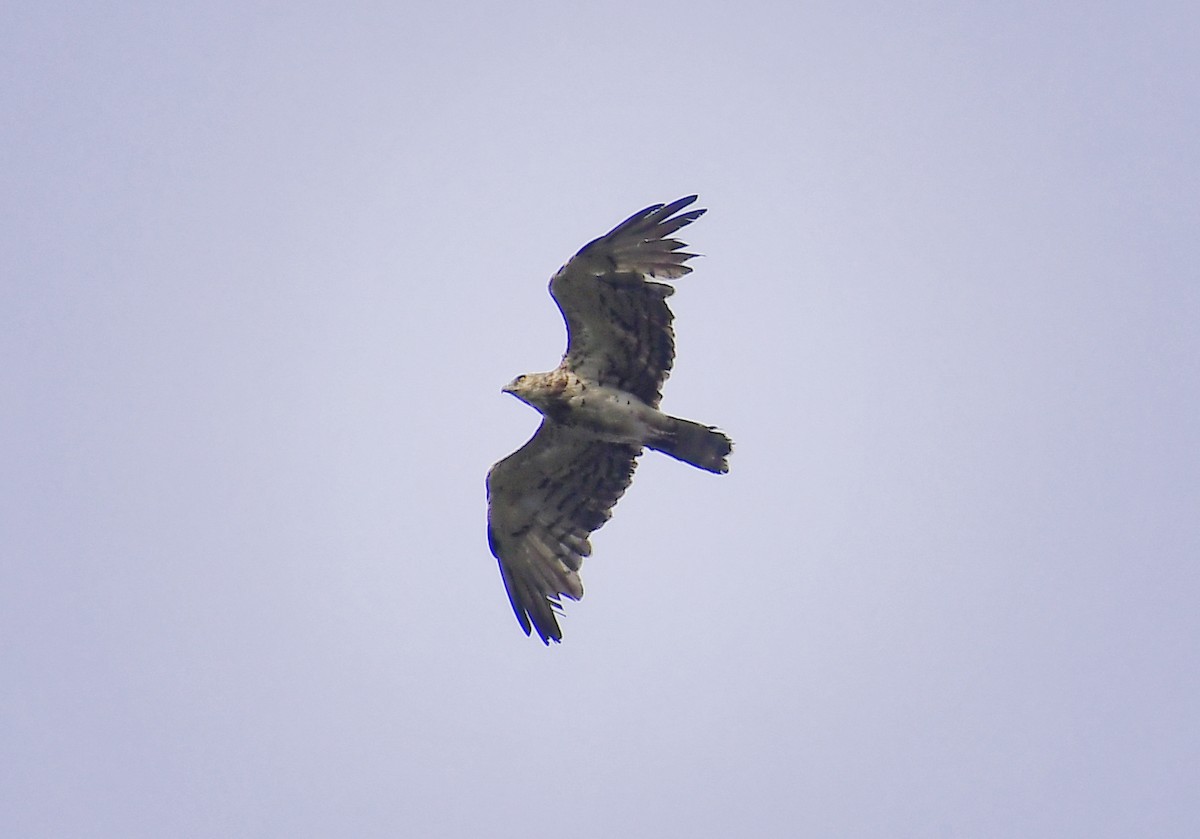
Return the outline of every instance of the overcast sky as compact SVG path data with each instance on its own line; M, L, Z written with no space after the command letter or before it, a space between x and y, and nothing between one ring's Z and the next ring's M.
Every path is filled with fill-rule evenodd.
M0 820L11 837L1116 837L1200 836L1200 59L1196 3L415 3L13 3L0 11L0 207ZM710 212L685 232L703 258L673 296L679 356L662 407L723 428L737 441L728 476L712 476L650 452L584 567L585 600L566 606L563 645L548 648L519 631L485 537L484 473L534 431L538 415L499 389L516 374L554 367L566 338L545 281L577 248L641 207L696 192Z

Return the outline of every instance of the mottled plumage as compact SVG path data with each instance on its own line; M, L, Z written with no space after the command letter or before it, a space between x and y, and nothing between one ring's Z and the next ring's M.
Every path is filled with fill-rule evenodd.
M516 616L527 634L535 630L544 642L562 640L557 618L562 597L578 600L584 594L579 574L583 558L591 553L588 537L609 518L613 507L629 485L639 455L646 446L711 472L725 473L732 441L711 427L669 416L656 409L674 357L672 314L665 301L675 288L649 279L678 279L693 270L685 264L692 256L672 234L702 216L704 208L680 213L697 199L691 195L670 204L649 206L580 250L550 281L550 291L566 321L569 344L559 366L551 372L519 376L503 389L543 413L542 426L521 449L493 466L488 475L488 536Z

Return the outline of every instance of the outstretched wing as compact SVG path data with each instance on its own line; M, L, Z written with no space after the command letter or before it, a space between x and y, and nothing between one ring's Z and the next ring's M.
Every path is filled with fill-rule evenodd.
M584 595L579 573L583 558L592 551L587 537L609 519L611 510L630 483L640 447L605 443L579 436L569 428L544 420L538 431L522 448L493 466L487 476L489 546L497 559L513 609L526 635L534 628L545 643L562 640L556 616L561 610L560 596L578 600Z
M691 272L685 261L696 255L682 251L686 244L669 236L703 215L704 208L679 213L696 200L695 194L666 205L658 204L645 208L581 249L550 281L550 291L563 314L568 330L568 347L562 364L585 379L629 391L651 406L658 406L661 387L671 368L674 356L673 316L665 300L675 289L647 278L677 279Z

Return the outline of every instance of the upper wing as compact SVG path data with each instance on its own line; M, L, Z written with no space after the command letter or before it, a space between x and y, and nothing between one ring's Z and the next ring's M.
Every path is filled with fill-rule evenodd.
M544 642L562 640L555 613L561 610L560 595L577 601L584 594L578 571L584 558L592 551L587 537L610 517L612 508L629 485L640 449L635 446L603 443L578 436L568 428L544 421L538 431L520 450L494 465L487 476L489 546L497 559L514 611L527 635L533 627Z
M696 200L695 194L666 205L658 204L645 208L580 250L550 281L550 291L563 314L568 330L568 347L562 363L586 379L613 386L632 393L651 406L657 406L662 385L672 365L674 354L672 314L664 299L675 291L670 285L647 281L647 277L677 279L693 270L684 263L695 255L681 250L686 244L668 236L699 218L706 210L698 209L675 215Z

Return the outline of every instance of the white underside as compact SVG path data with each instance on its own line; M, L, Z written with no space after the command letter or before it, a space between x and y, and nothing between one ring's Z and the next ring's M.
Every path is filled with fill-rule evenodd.
M592 384L568 399L567 403L571 408L572 424L608 442L645 445L653 440L665 428L667 417L628 393L612 388Z

